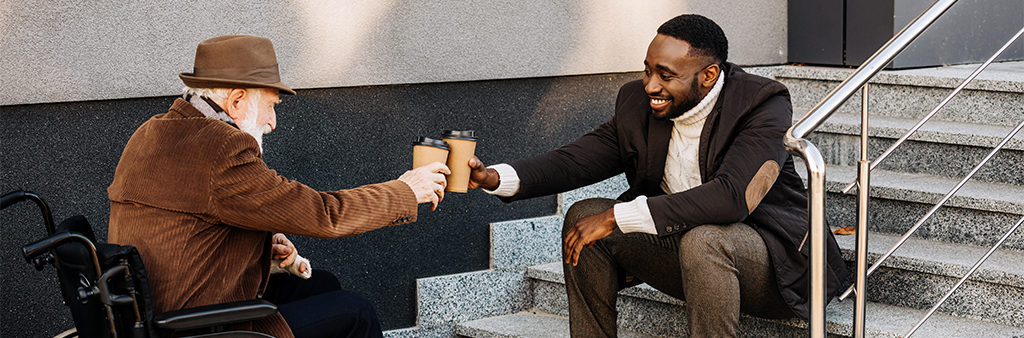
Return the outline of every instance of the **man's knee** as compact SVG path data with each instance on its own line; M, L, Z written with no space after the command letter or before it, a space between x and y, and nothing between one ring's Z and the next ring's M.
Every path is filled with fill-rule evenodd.
M705 225L698 226L684 234L680 240L680 252L681 264L685 265L689 262L697 262L706 261L707 257L722 254L727 251L727 244L728 239L721 230L718 225Z
M579 201L573 204L565 213L562 234L563 239L569 229L581 219L590 216L603 212L613 207L618 201L612 199L602 198L591 198Z
M371 302L354 291L336 290L298 301L279 306L279 311L288 323L296 337L380 337L381 333L380 324Z

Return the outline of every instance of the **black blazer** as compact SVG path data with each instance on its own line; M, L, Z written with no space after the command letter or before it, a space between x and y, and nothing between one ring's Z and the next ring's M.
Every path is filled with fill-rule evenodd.
M783 146L783 136L792 123L792 109L788 90L779 82L747 73L734 64L726 63L723 72L726 77L724 86L714 107L707 118L701 133L698 157L702 185L668 196L660 189L673 122L656 120L651 115L650 100L639 80L625 84L620 90L612 119L568 145L534 157L510 163L521 179L520 192L504 201L510 201L559 193L601 181L624 172L630 188L618 198L623 201L630 201L641 195L645 195L659 235L664 236L685 231L704 224L727 224L742 222L750 225L762 236L771 255L781 293L796 314L806 320L808 316L809 245L806 189L794 168L793 160ZM833 236L828 232L828 294L831 299L847 276L846 266Z

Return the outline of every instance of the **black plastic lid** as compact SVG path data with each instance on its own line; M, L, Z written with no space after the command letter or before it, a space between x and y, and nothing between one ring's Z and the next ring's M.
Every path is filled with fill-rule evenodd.
M417 138L417 141L413 143L414 147L416 145L428 146L440 148L450 150L449 145L445 141L421 136Z
M460 139L471 140L476 140L477 138L476 132L473 130L465 130L461 131L451 130L445 130L442 134L442 138Z

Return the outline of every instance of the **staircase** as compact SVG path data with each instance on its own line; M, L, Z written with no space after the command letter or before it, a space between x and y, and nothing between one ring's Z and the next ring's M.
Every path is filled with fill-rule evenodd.
M491 224L492 264L489 270L418 280L419 307L417 327L385 332L390 337L568 337L567 305L559 260L561 219L561 215ZM1017 136L868 279L867 337L902 337L1024 213L1024 132ZM873 262L987 154L1024 116L1024 62L995 63L871 174L869 261ZM1024 230L1018 230L913 336L917 337L1024 337ZM970 65L899 71L884 71L872 80L869 90L870 123L869 160L877 156L947 95L975 66ZM859 157L860 99L855 97L808 138L820 148L827 161L827 217L830 227L856 226L856 197L839 191L856 177L856 162ZM620 337L686 337L684 303L643 284L622 290L618 299ZM799 66L753 68L751 72L778 79L790 88L796 115L802 115L853 70ZM769 320L743 315L739 324L742 337L807 337L807 323L800 320ZM832 300L827 310L829 336L852 336L853 297L843 302ZM562 207L588 197L615 197L626 188L622 176L559 196ZM856 236L836 236L852 271Z

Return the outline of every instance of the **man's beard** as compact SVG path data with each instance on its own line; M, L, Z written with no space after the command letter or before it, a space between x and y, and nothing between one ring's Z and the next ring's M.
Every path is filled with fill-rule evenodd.
M665 121L681 116L698 105L703 99L699 91L697 77L694 76L690 92L686 99L677 105L671 106L664 116L654 115L654 118L658 120Z
M260 94L255 94L250 97L250 103L245 120L237 124L240 130L249 134L254 137L258 144L261 155L263 152L263 135L268 134L273 130L269 124L258 125L259 109L258 104L261 99Z

